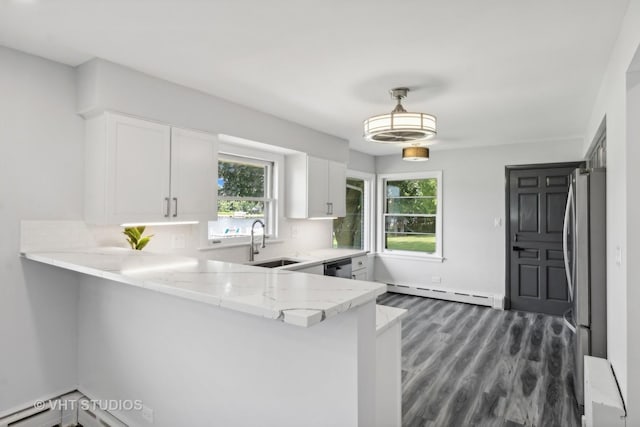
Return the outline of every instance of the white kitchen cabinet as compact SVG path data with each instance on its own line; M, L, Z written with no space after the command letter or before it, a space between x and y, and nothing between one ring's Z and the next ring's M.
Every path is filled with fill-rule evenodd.
M356 280L362 280L367 281L367 255L362 256L354 257L352 259L352 278Z
M205 219L214 221L217 216L217 192L218 144L217 139L214 135L173 127L171 135L171 185L170 189L171 199L171 219L182 221Z
M344 217L346 213L346 164L313 157L303 154L286 156L286 212L288 218L313 218Z
M213 135L174 128L167 125L113 113L106 113L86 120L85 175L85 220L90 223L105 224L140 223L215 219L217 190L217 138Z

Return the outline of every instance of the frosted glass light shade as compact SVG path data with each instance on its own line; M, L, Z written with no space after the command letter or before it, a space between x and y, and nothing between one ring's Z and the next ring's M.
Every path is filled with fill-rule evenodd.
M402 156L403 160L410 161L425 161L429 160L429 150L427 147L414 146L410 147L403 148L402 152Z
M429 139L433 137L437 134L436 127L436 117L432 115L424 113L404 112L393 112L391 113L374 116L364 121L364 138L368 141L383 143L400 143L411 142Z

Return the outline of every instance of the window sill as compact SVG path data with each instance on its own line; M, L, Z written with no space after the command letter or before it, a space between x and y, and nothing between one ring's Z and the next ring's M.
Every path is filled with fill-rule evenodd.
M376 257L394 259L398 259L419 260L428 262L441 263L445 261L445 258L437 255L424 255L404 253L379 252L375 254Z
M248 246L251 243L247 240L243 241L227 242L222 241L217 243L213 243L210 239L209 246L196 248L199 251L209 251L221 249L240 247ZM285 242L281 239L267 239L266 244L268 246L271 244L280 244ZM261 238L254 242L261 245Z

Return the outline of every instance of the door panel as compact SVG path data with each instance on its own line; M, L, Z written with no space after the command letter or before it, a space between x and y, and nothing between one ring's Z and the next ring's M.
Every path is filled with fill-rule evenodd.
M328 205L329 201L329 173L328 160L308 156L308 163L308 217L312 218L317 217L327 217L329 209Z
M537 233L539 221L538 216L538 194L532 193L526 193L524 194L518 194L519 202L518 204L519 214L518 232L532 232Z
M562 235L566 203L569 185L569 177L575 166L556 167L541 165L541 167L526 169L510 169L508 175L508 215L510 219L507 250L509 299L511 308L521 310L560 315L570 307L562 247Z
M559 193L547 193L546 196L547 200L546 201L547 210L546 214L547 222L546 221L547 227L546 229L547 233L562 233L563 229L565 206L566 208L567 191Z
M110 219L115 222L162 221L166 220L167 200L169 196L170 174L170 127L156 123L113 114L109 116L108 135L110 172Z
M564 267L559 267L551 266L547 268L547 293L548 299L553 300L562 301L560 302L568 301L568 289L566 285L566 278L565 271ZM553 285L564 282L565 286L555 286Z
M217 212L217 160L218 154L217 139L214 135L172 127L171 148L171 219L178 221L201 220L207 219L212 220L216 218Z
M519 292L520 296L527 297L533 297L537 298L539 295L539 267L535 265L519 264Z

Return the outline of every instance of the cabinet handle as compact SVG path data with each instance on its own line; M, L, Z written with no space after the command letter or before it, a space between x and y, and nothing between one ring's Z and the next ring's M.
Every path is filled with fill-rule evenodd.
M327 202L327 213L328 215L332 215L333 213L333 203L329 202Z
M352 279L355 280L356 279L356 275L354 274L352 274Z
M174 206L174 210L173 217L177 217L178 215L178 200L175 196L173 199L175 205Z
M165 213L164 217L167 217L167 219L170 215L170 201L169 197L165 197Z

